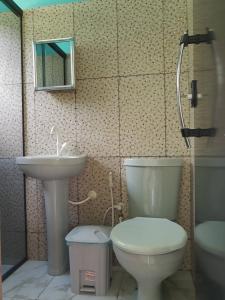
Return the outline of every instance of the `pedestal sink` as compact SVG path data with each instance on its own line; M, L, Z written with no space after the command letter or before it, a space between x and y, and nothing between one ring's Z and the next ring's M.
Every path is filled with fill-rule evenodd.
M64 273L68 267L68 250L65 241L65 237L68 232L68 185L69 177L78 176L83 169L85 165L87 157L86 155L79 155L75 156L25 156L16 158L16 163L24 173L28 176L42 180L43 184L45 201L45 205L47 224L48 255L48 273L51 275L59 275Z

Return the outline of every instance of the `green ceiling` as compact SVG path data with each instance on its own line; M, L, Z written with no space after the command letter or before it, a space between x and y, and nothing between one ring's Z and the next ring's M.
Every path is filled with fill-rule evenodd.
M14 1L18 6L24 10L34 8L46 6L57 4L61 4L73 2L84 2L81 0L14 0Z

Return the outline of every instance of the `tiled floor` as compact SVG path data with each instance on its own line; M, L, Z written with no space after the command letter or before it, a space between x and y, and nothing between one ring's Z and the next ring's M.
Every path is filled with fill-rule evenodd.
M47 274L47 262L33 261L28 261L21 267L3 283L3 289L4 295L3 300L31 300L35 299L46 300L135 300L136 292L136 283L132 277L120 269L115 269L113 273L113 278L111 287L106 297L99 297L87 295L73 295L70 289L70 278L69 274L54 277ZM163 287L165 300L194 300L194 289L190 272L181 271L165 281Z

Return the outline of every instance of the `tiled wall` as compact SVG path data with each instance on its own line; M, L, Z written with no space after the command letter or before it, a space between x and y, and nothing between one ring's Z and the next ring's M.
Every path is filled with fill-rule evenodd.
M110 202L108 183L108 172L112 170L114 178L114 194L116 202L122 201L127 205L127 196L124 180L123 161L125 157L138 156L158 156L183 157L185 161L180 194L179 221L190 234L190 159L179 132L175 93L175 72L179 37L187 27L187 3L183 0L90 0L82 3L48 7L25 12L24 19L25 111L26 154L46 154L55 152L55 142L48 137L51 126L56 125L61 131L63 142L68 141L72 150L75 146L82 152L87 153L89 157L86 169L78 179L71 180L71 200L82 200L92 188L98 192L98 199L81 206L78 211L74 207L70 208L70 225L83 224L102 224L103 215ZM34 93L33 86L32 53L31 40L60 38L74 36L77 42L76 53L77 75L76 92ZM39 183L32 179L27 179L27 198L29 257L42 259L46 257L46 241L43 197ZM183 95L187 94L188 66L187 54L184 59L183 76ZM184 268L190 268L190 241ZM189 122L189 108L186 100L185 117Z

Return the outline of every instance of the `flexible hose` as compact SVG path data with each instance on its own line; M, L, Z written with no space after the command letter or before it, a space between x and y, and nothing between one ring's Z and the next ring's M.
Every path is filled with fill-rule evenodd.
M75 202L71 201L68 202L72 205L76 205L75 206L83 204L89 201L89 200L93 200L97 198L97 193L95 191L91 191L88 193L88 197L85 199L79 202Z

